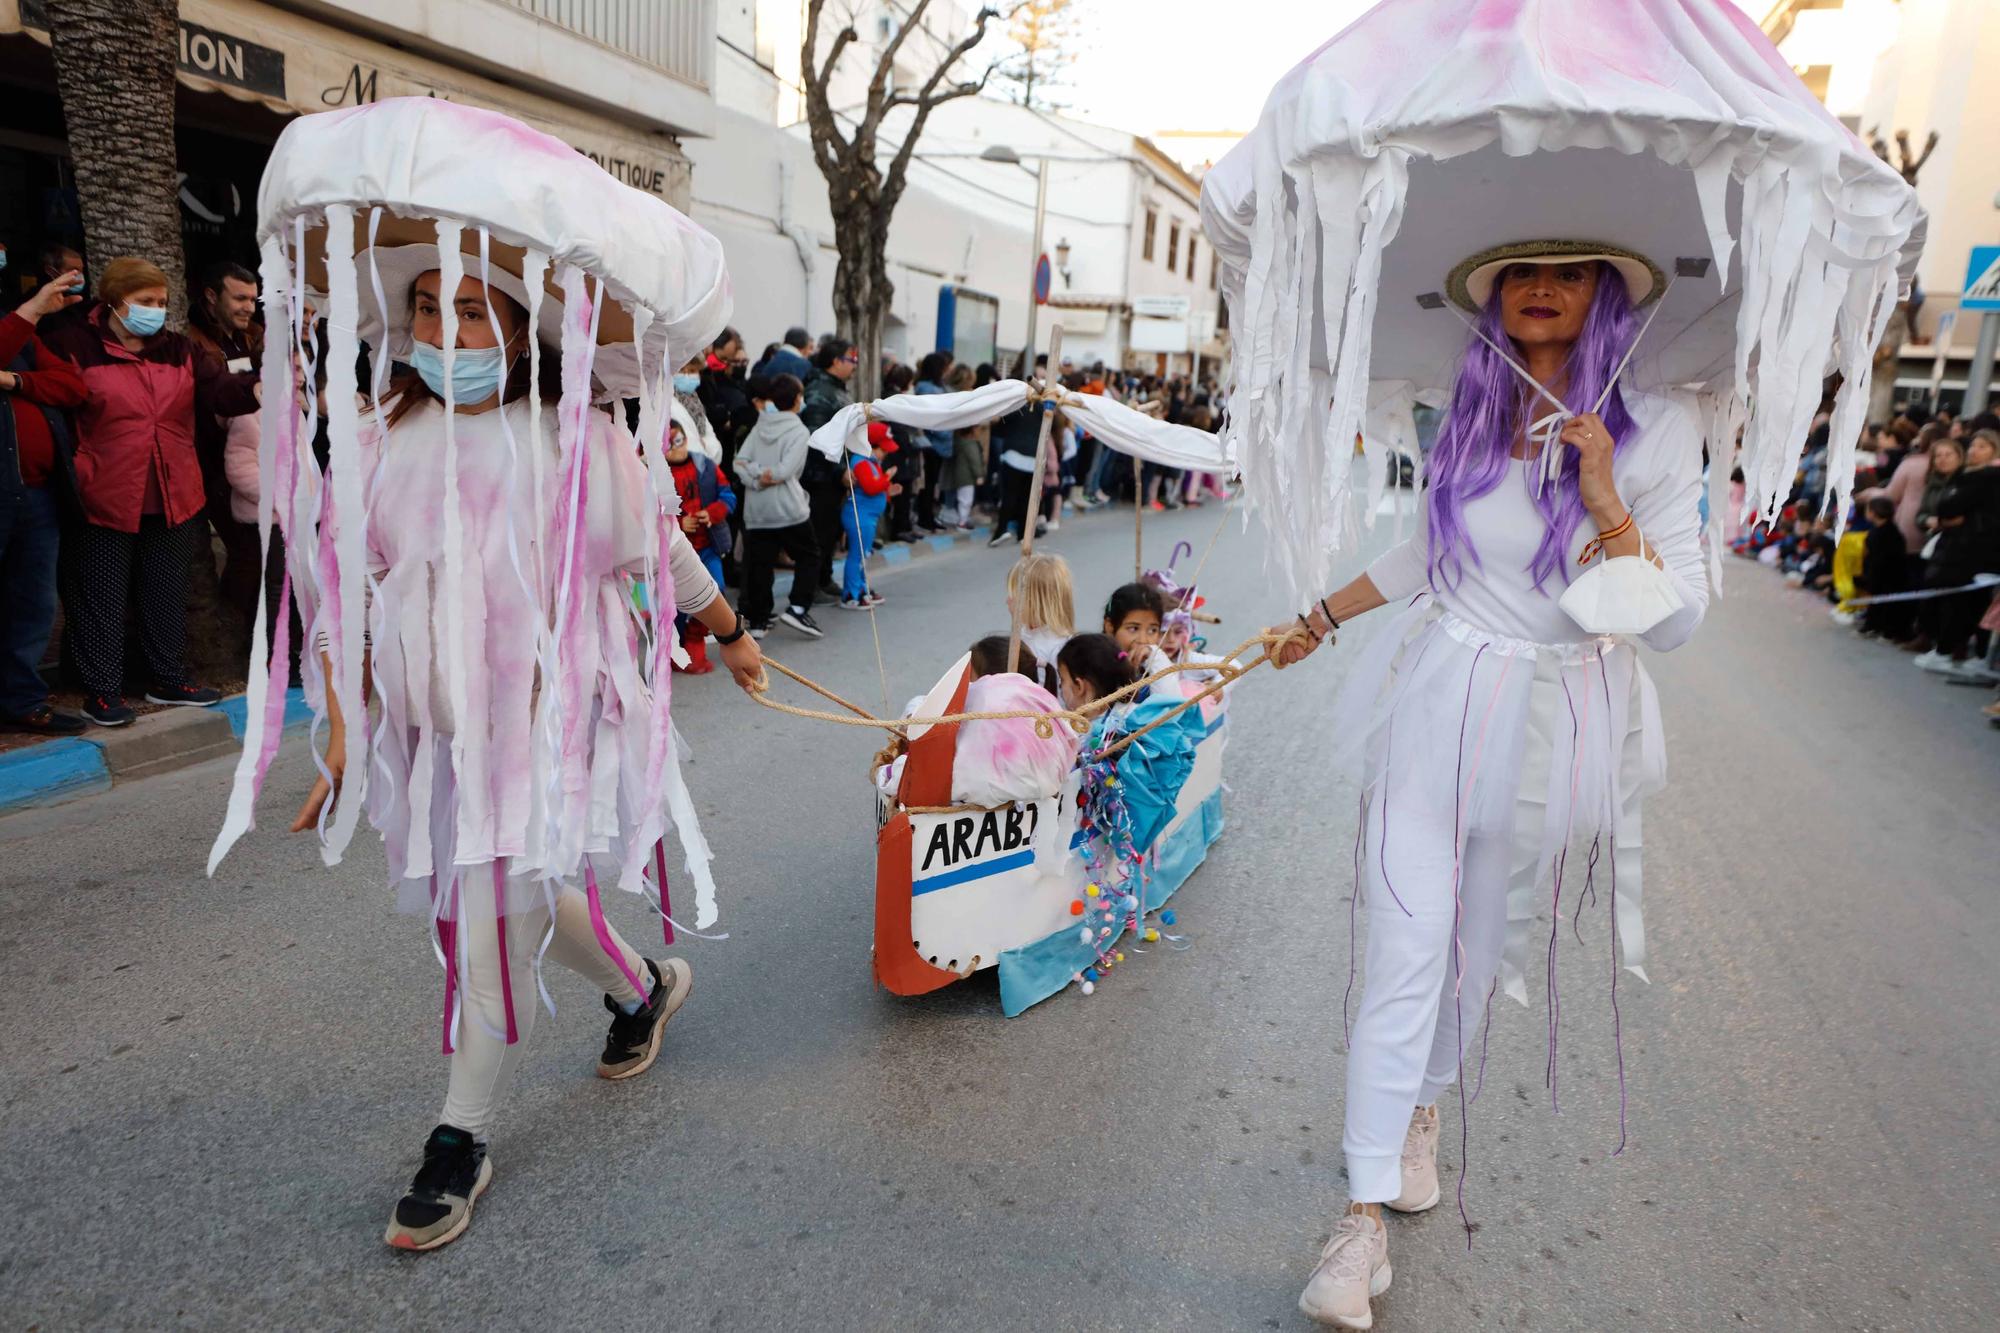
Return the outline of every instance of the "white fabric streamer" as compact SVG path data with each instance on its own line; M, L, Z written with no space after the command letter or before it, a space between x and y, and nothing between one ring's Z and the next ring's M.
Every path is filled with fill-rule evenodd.
M967 392L930 395L904 394L843 408L812 434L812 445L834 462L846 451L865 455L869 450L865 429L870 421L884 421L926 430L960 429L990 422L1018 410L1030 401L1031 385L1021 380L1001 380ZM1228 473L1233 469L1221 436L1191 427L1164 423L1106 396L1057 390L1053 398L1070 421L1113 449L1166 467Z

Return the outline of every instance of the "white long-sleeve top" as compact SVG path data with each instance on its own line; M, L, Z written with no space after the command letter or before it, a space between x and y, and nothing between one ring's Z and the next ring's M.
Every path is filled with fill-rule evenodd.
M1454 587L1439 579L1433 589L1428 569L1430 492L1426 489L1415 534L1371 563L1367 575L1388 602L1402 602L1429 588L1445 610L1491 633L1546 644L1580 642L1593 637L1565 614L1557 602L1567 585L1553 579L1536 589L1529 568L1547 527L1531 491L1538 463L1510 459L1507 473L1493 490L1465 504L1461 516L1479 563L1464 551L1464 574ZM1686 643L1704 616L1708 592L1700 544L1701 432L1692 413L1682 404L1661 396L1625 391L1624 398L1638 428L1633 438L1618 443L1612 467L1619 495L1630 508L1649 551L1657 552L1683 598L1683 607L1638 638L1650 647L1665 652ZM1572 536L1565 560L1572 579L1582 571L1577 558L1596 531L1587 518Z

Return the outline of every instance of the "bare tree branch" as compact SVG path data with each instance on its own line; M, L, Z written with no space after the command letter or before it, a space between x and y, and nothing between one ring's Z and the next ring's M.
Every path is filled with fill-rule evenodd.
M888 90L888 80L893 71L894 60L900 48L911 32L919 27L923 15L932 0L917 0L916 5L895 32L879 57L868 90L869 108L878 122L882 111L887 109L881 105ZM947 57L946 65L956 57Z

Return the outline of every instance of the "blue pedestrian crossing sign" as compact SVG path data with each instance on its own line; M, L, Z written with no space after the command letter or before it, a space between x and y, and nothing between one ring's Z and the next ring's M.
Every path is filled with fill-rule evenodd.
M2000 245L1975 247L1971 252L1964 292L1959 309L1971 311L2000 311Z

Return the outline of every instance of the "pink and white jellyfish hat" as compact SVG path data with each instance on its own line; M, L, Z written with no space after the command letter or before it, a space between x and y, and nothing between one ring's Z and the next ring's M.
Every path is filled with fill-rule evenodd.
M1299 598L1324 588L1350 522L1348 461L1358 429L1371 439L1380 415L1447 395L1468 334L1453 312L1453 268L1494 247L1586 241L1644 258L1671 285L1644 313L1653 319L1621 381L1640 389L1692 391L1708 432L1715 518L1721 518L1737 425L1746 423L1741 463L1754 502L1769 514L1784 500L1828 372L1841 372L1828 473L1846 488L1867 404L1873 350L1920 256L1927 221L1913 190L1812 97L1748 16L1722 0L1384 0L1310 55L1274 86L1254 130L1204 177L1203 226L1221 261L1234 345L1231 430L1249 495L1279 536L1272 548Z
M663 200L621 184L566 144L499 113L428 98L403 98L299 118L286 128L272 152L259 192L259 238L266 317L259 521L267 550L273 521L283 527L292 553L283 597L297 596L309 639L324 634L334 679L318 681L317 654L306 652L309 698L320 720L326 716L323 690L334 690L347 719L365 718L360 681L368 583L363 550L365 515L364 440L394 436L379 408L391 361L409 355L409 287L417 273L437 268L445 292L469 274L519 301L536 333L529 397L535 439L518 442L541 495L544 468L538 365L544 343L560 347L562 374L554 467L564 498L582 495L593 402L635 397L658 438L676 365L713 340L731 313L731 292L720 241ZM288 653L268 651L260 607L252 653L245 744L225 825L210 856L210 871L252 821L255 798L281 735ZM337 861L359 820L369 775L367 726L347 729L346 784L322 834L326 860ZM566 600L580 597L556 571L547 584L556 622L536 652L543 682L562 681ZM295 407L294 382L317 399L316 370L323 371L329 454L323 477ZM450 403L447 393L444 527L449 551L462 529ZM557 506L558 552L577 544L581 505ZM655 514L675 491L657 449L649 454ZM654 672L658 735L651 749L665 749L667 673ZM445 303L442 336L445 380L450 381L457 316ZM357 383L357 352L370 344L373 383ZM445 570L443 600L456 601L461 560ZM315 321L324 319L324 367L314 367ZM662 784L657 752L649 763L648 788Z

